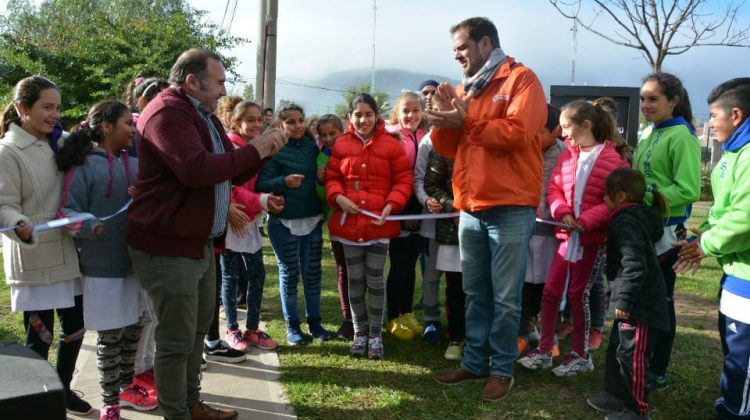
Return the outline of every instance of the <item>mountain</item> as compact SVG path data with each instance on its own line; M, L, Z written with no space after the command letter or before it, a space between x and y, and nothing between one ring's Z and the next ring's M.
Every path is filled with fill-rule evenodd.
M304 108L309 116L327 113L333 113L336 105L343 102L343 92L348 88L354 86L360 86L371 81L371 73L369 68L343 70L332 73L313 83L298 82L281 78L277 79L276 92L276 101L285 100L295 102ZM448 81L455 84L457 81L444 76L392 68L375 70L375 84L376 90L383 90L390 94L394 102L403 89L407 89L416 91L421 81L431 79L441 82Z

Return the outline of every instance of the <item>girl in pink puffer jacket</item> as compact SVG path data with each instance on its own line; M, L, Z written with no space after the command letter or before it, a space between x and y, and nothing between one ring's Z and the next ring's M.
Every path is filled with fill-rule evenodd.
M567 229L558 228L557 237L562 241L553 261L543 293L542 312L542 336L539 348L531 351L518 362L523 366L532 370L552 367L552 355L560 303L566 291L573 315L573 350L553 372L556 376L565 377L593 370L593 364L587 350L590 319L588 300L590 287L603 267L607 228L610 216L605 200L605 179L617 168L630 166L623 157L626 145L616 145L610 139L614 137L614 117L603 107L580 100L569 104L562 109L560 121L568 147L561 155L551 177L548 189L548 200L553 218L573 228Z

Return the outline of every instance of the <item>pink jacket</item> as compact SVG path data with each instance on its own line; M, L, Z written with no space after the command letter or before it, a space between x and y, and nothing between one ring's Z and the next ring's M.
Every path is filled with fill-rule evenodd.
M402 127L400 123L395 125L389 125L386 127L387 131L393 134L397 134L400 138L400 140L407 158L412 168L415 166L416 158L418 147L424 137L427 133L427 130L420 128L415 132L403 127Z
M255 192L255 185L258 178L258 173L248 181L240 185L232 187L232 203L240 204L246 207L243 210L252 221L259 213L264 210L261 204L261 200L262 193ZM227 135L235 147L236 148L246 147L248 143L239 135L233 132L232 132Z
M578 220L583 226L582 245L599 245L606 242L606 234L610 217L610 213L604 201L606 178L616 169L622 167L629 167L628 162L620 156L613 142L607 140L592 169L586 184L580 216ZM567 215L574 215L573 202L579 151L578 147L571 147L569 144L567 149L562 152L553 172L548 187L548 200L553 219L560 221ZM567 240L569 236L569 231L558 228L556 237L561 240Z

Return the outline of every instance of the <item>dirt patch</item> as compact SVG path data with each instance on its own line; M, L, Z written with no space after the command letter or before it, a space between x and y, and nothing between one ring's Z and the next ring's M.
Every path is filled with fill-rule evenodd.
M675 309L678 326L701 330L716 331L718 320L718 305L715 299L710 299L685 293L675 292L674 298L675 300Z

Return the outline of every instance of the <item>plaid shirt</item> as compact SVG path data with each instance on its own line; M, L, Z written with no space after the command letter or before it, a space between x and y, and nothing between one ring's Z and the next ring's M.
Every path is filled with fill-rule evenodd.
M215 186L215 202L214 217L210 237L218 237L226 230L229 207L231 199L231 184L229 179L220 183ZM218 130L211 118L212 113L207 112L199 100L190 95L186 95L206 123L210 131L214 149L213 153L220 154L224 154L225 150Z

